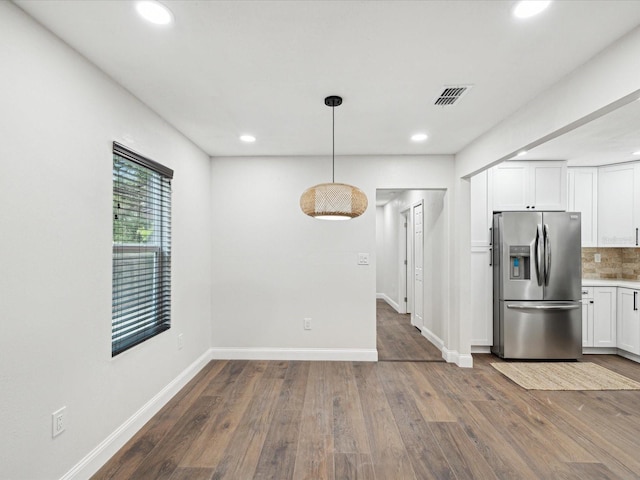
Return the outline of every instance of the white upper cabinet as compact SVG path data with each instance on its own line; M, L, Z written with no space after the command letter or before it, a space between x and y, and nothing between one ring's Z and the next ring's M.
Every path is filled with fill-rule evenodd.
M599 168L598 177L598 212L597 216L598 226L598 247L619 247L638 246L640 222L640 162L608 166Z
M493 211L524 210L526 205L530 205L528 198L528 165L524 162L507 162L492 168L490 171L493 195Z
M568 168L568 206L567 210L581 212L582 242L583 247L597 247L597 203L598 199L597 195L598 169L591 167L576 167L574 168Z
M567 204L567 169L565 161L508 161L491 169L491 177L494 211L514 211L540 210L565 211Z

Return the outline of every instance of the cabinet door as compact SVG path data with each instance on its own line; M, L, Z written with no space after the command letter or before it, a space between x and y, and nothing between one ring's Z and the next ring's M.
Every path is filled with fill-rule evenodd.
M493 192L493 211L511 211L526 210L526 207L531 205L528 202L528 191L529 187L528 174L528 166L527 162L506 162L491 169Z
M491 208L488 202L488 187L487 170L472 177L470 181L470 206L471 228L471 238L472 246L488 246L491 240L489 230L491 226L491 215L487 213Z
M475 346L491 346L493 343L493 296L492 287L493 285L491 261L491 252L489 247L473 247L471 253L471 287L470 292L472 319L472 323L471 344Z
M640 316L638 313L640 299L638 299L638 291L625 288L618 288L618 301L617 305L618 311L617 320L617 348L636 354L640 354Z
M617 287L594 287L593 292L593 347L616 347L617 343L616 332L616 319Z
M640 192L640 169L636 163L630 163L599 168L598 176L598 247L614 247L637 246L637 241L638 215L638 207Z
M583 347L593 347L593 287L582 287L581 291L582 297L582 341Z
M566 211L567 207L566 183L567 173L566 163L562 162L529 162L529 198L530 206L536 210L553 211Z
M581 213L581 239L583 247L597 247L597 178L598 168L573 167L575 168L568 168L568 211L576 211Z
M592 299L582 299L582 343L583 347L593 347L593 320L594 304Z

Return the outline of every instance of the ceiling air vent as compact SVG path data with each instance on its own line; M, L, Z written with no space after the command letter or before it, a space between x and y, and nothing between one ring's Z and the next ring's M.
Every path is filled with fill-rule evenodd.
M471 87L471 85L459 85L457 86L445 86L441 92L436 98L433 105L442 106L447 106L454 105Z

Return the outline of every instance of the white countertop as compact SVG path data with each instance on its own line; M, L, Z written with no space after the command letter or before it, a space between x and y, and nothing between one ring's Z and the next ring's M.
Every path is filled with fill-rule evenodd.
M640 281L634 281L619 279L602 280L600 279L582 279L582 287L594 287L598 286L615 287L619 287L635 289L640 289Z

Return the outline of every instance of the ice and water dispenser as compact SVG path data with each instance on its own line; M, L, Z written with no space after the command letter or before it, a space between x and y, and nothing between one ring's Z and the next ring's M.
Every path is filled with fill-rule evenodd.
M525 246L509 246L509 269L510 271L509 278L513 280L530 280L530 255L531 247L527 245Z

